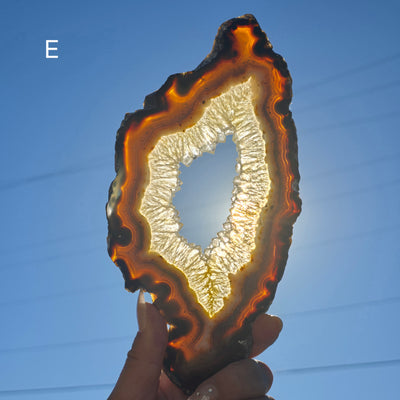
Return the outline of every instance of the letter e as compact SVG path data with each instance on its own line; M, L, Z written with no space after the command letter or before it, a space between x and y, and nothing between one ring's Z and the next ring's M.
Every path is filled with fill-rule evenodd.
M56 47L49 47L49 43L58 43L58 40L46 40L46 58L58 58L58 55L51 55L50 56L49 51L56 51L59 49Z

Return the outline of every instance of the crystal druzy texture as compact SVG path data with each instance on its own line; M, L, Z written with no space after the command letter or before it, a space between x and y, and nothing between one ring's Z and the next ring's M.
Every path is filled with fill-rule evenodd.
M219 29L212 51L196 69L187 73L172 75L158 91L146 97L143 109L126 116L117 134L116 149L116 177L110 187L107 214L109 224L108 247L110 256L123 273L127 289L133 292L141 287L152 293L154 301L170 325L169 340L164 368L171 379L189 393L202 381L229 363L248 356L252 345L250 324L258 314L265 312L271 303L285 267L292 234L292 227L300 211L301 204L298 194L299 181L296 132L289 108L291 97L291 79L285 62L274 50L253 16L246 15L226 22ZM180 163L189 166L192 160L206 152L213 153L217 144L224 141L231 134L238 153L231 208L226 211L226 222L206 249L188 242L180 233L179 215L173 204L173 196L180 187Z

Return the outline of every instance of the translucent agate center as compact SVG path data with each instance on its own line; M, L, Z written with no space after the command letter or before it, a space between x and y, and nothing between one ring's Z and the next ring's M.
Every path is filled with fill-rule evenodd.
M254 111L255 97L253 87L253 77L243 83L235 85L217 97L213 98L201 117L195 125L183 131L162 136L149 156L150 179L141 203L140 211L149 223L151 234L150 251L158 253L172 266L183 272L187 279L189 286L195 293L198 301L212 318L224 306L224 298L230 296L231 288L229 274L234 274L246 267L256 246L255 242L261 210L266 206L270 187L270 181L266 159L266 142ZM227 212L226 221L208 247L203 252L200 246L189 242L179 233L181 225L178 212L173 204L173 196L180 188L180 163L189 166L193 159L200 156L205 152L213 153L218 142L225 142L226 135L232 135L238 154L236 166L237 175L234 179L231 208Z

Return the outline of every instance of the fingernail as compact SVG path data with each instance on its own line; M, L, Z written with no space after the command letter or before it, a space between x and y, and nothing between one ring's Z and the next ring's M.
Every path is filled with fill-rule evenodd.
M187 400L216 400L217 398L217 391L214 385L206 385L198 388Z
M140 290L137 305L137 316L139 331L143 332L146 326L146 304L143 290L141 288Z
M271 316L273 320L276 325L276 326L279 331L279 333L280 333L283 327L283 323L281 319L277 316L273 316L275 315Z

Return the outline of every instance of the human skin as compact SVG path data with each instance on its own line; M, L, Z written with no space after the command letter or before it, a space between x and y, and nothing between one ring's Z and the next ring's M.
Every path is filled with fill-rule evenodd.
M265 395L272 385L273 376L269 368L263 363L250 358L235 362L230 364L203 382L199 386L189 398L180 389L174 385L162 371L163 359L168 340L167 325L164 319L154 305L145 302L143 292L139 293L137 313L139 329L119 378L108 400L248 400L272 399ZM255 357L276 341L282 328L282 322L278 317L262 314L254 322L252 326L253 344L251 357Z

